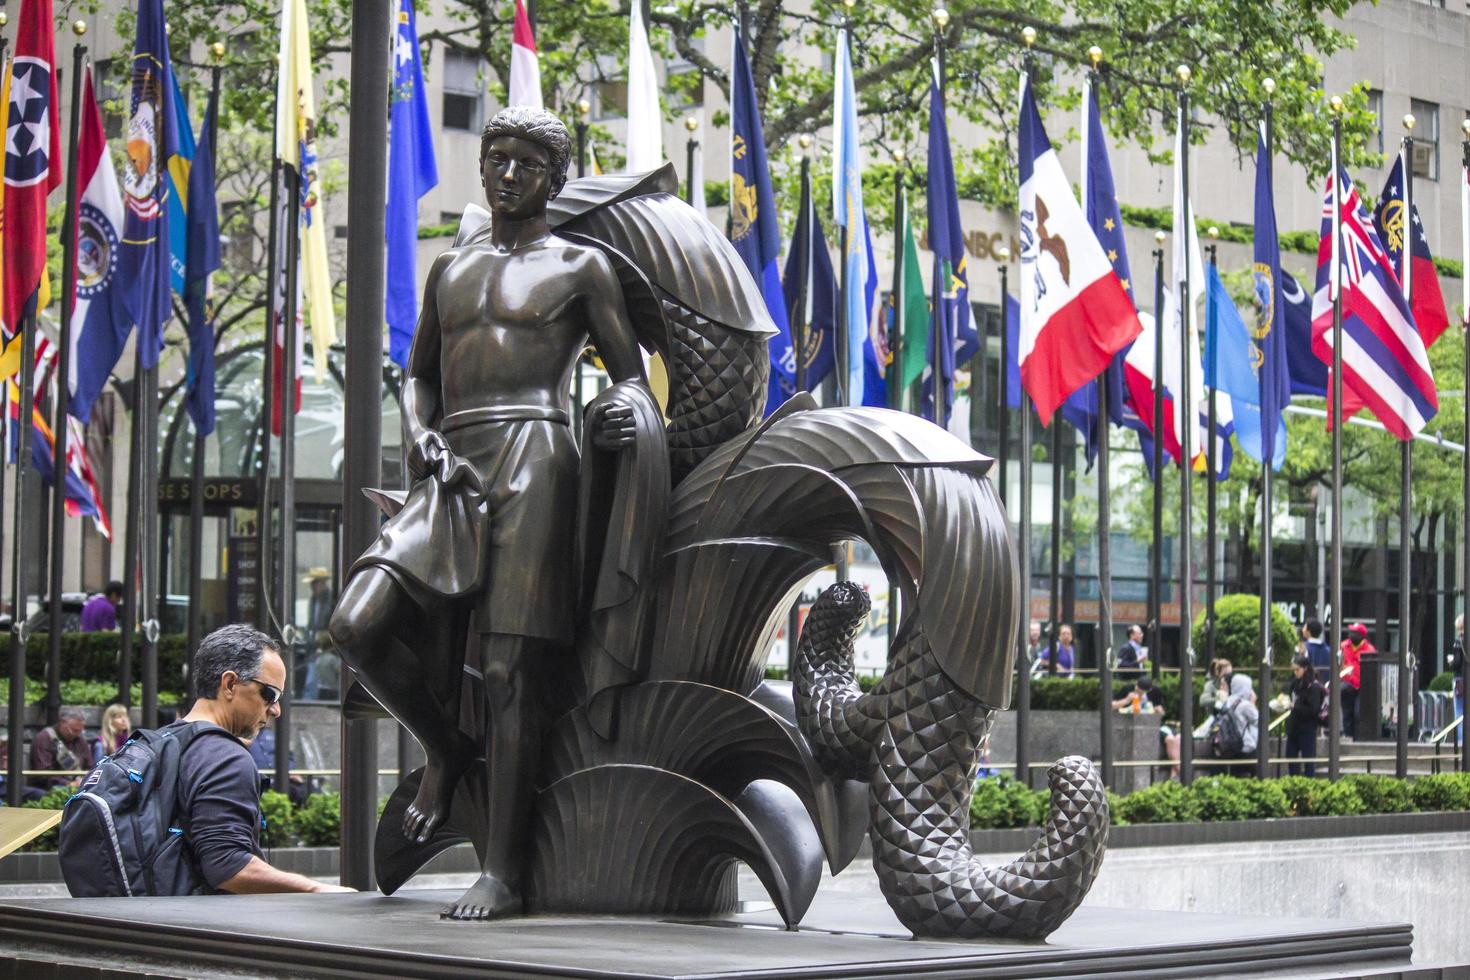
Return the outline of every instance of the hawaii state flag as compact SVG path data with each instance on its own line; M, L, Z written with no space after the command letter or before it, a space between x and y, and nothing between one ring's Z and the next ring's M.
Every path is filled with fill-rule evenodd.
M1017 356L1022 380L1044 426L1050 424L1053 414L1069 396L1106 369L1114 354L1131 343L1141 330L1135 310L1072 192L1072 188L1046 135L1028 83L1022 75L1020 112L1021 318Z
M124 208L113 163L107 151L103 120L95 95L90 65L85 73L77 166L78 185L82 188L77 213L77 260L74 307L71 320L69 374L69 413L83 423L89 421L91 409L120 358L134 321L127 304L128 294L118 275L121 234L124 222Z
M1437 394L1425 346L1396 274L1355 186L1334 158L1334 170L1325 193L1313 317L1313 352L1327 365L1333 361L1333 293L1340 291L1342 310L1344 408L1351 390L1399 440L1408 440L1421 431L1438 410ZM1340 187L1342 224L1338 235L1333 234L1333 210Z
M22 0L11 67L5 139L3 237L3 304L0 308L0 347L0 378L10 377L19 369L20 347L19 326L27 311L45 306L49 300L49 284L45 274L46 254L46 198L63 180L54 49L54 25L51 0Z
M541 81L534 34L523 0L515 0L515 9L508 100L508 105L514 106L518 105L543 108ZM418 54L415 48L413 58L417 62ZM412 4L408 3L408 8L412 18Z

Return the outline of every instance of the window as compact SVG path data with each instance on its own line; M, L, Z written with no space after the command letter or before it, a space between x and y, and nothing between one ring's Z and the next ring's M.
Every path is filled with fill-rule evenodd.
M480 76L480 60L476 57L458 52L446 52L444 60L444 82L442 102L442 120L444 128L473 132L477 132L483 127L483 100Z
M1368 108L1374 119L1374 135L1370 137L1369 148L1380 155L1384 152L1383 131L1383 91L1375 89L1370 89L1367 94L1368 102Z
M1415 176L1433 180L1439 180L1439 108L1438 104L1411 98L1410 110L1416 119L1412 149L1412 171Z

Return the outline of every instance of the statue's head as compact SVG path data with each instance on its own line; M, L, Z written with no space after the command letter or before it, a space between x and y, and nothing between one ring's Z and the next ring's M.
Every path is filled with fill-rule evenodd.
M566 128L557 117L542 109L513 105L498 112L487 124L482 133L480 159L483 183L491 209L503 213L528 211L534 205L544 208L545 202L557 196L566 181L571 151L571 140ZM510 196L496 186L507 182L517 185L514 190L525 197L510 208Z

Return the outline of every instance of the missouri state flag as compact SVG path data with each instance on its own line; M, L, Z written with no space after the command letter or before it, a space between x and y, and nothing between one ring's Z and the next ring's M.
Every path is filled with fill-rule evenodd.
M1072 192L1072 188L1048 139L1025 75L1021 82L1020 137L1021 317L1017 355L1021 378L1045 426L1068 396L1106 369L1114 354L1128 345L1142 330L1135 310Z
M1333 362L1333 295L1340 292L1342 309L1342 348L1344 408L1349 390L1400 440L1408 440L1421 431L1438 410L1438 400L1427 351L1394 270L1355 186L1335 160L1325 195L1313 315L1313 352L1326 364ZM1341 227L1334 230L1334 211L1340 207Z
M19 369L20 345L19 326L31 303L34 310L46 304L46 200L49 193L60 185L62 177L52 9L51 0L22 0L9 79L4 163L3 305L0 309L1 340L0 378L10 377Z
M116 173L107 150L103 119L95 95L90 66L84 77L76 179L82 189L77 214L77 267L70 337L72 348L69 363L70 414L83 422L89 421L91 409L122 354L133 323L128 290L120 283L119 256L125 214Z

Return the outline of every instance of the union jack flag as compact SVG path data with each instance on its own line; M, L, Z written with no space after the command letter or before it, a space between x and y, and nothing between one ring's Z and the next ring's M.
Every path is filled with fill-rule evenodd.
M1341 290L1345 404L1350 390L1398 438L1406 441L1422 430L1438 409L1437 395L1426 349L1392 264L1357 191L1344 170L1337 168L1336 184L1331 176L1325 193L1312 320L1312 349L1319 359L1330 365L1333 357L1332 312L1334 293ZM1340 230L1335 239L1332 232L1337 185L1342 188Z

